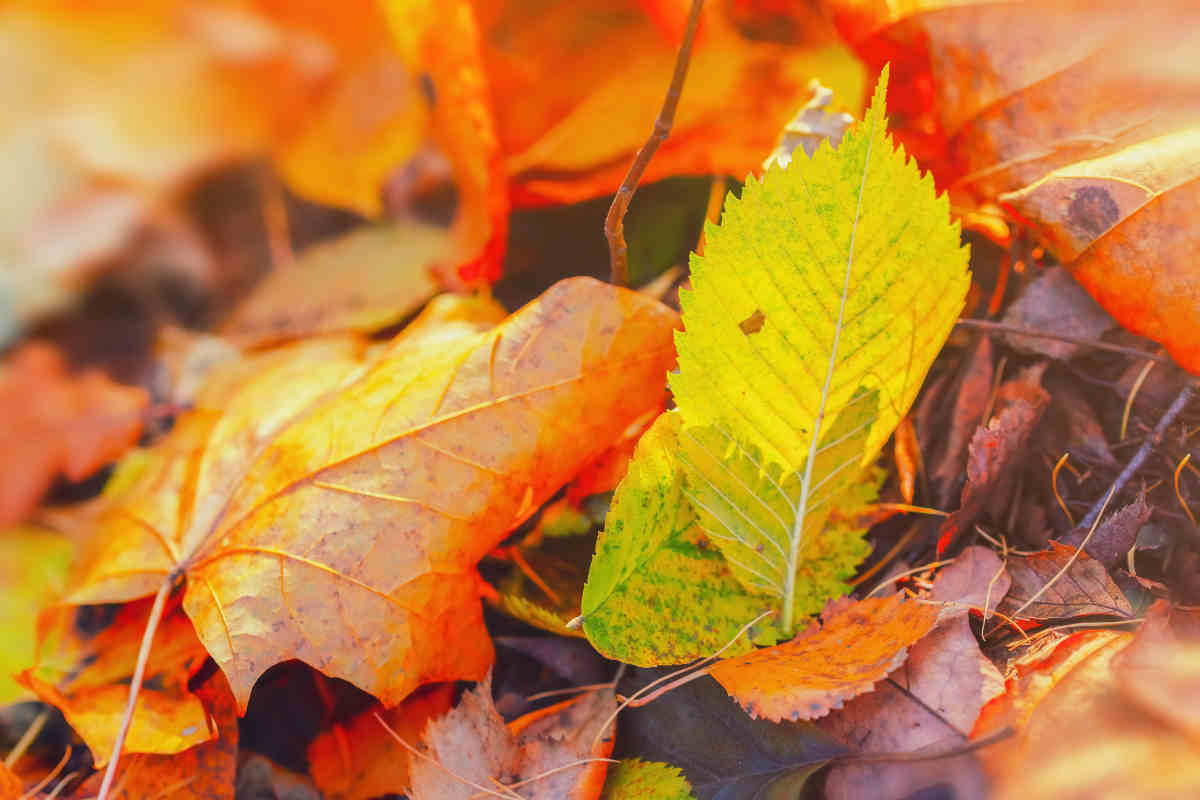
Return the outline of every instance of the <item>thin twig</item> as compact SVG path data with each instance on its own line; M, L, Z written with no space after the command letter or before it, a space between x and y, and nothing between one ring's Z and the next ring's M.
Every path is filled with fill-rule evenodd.
M49 710L43 710L33 721L23 734L3 761L4 767L13 768L43 729L49 717Z
M975 328L987 331L1034 338L1052 339L1106 351L1120 353L1144 359L1166 363L1170 363L1171 359L1166 356L1138 349L1085 338L1038 331L993 321L970 319L958 319L955 324L961 327Z
M659 146L667 139L671 130L690 60L692 47L704 0L693 0L684 37L678 53L671 83L651 134L636 156L614 197L605 221L605 231L610 253L610 282L617 286L628 286L629 278L626 242L623 233L623 221L636 188L645 170Z
M134 672L130 684L130 693L124 716L97 796L97 800L106 800L115 778L120 755L132 722L154 636L161 620L166 601L175 583L176 575L173 571L163 582L155 597L142 639Z
M1109 496L1117 494L1140 468L1149 456L1154 447L1161 443L1166 430L1174 421L1187 405L1195 390L1195 381L1189 381L1184 387L1156 425L1151 433L1115 480ZM1092 525L1101 512L1103 504L1107 502L1107 498L1102 502L1096 502L1080 523L1080 527L1087 527Z

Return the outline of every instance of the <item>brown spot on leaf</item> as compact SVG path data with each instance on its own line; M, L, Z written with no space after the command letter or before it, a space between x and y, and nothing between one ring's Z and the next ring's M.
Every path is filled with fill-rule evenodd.
M739 327L744 334L749 335L759 332L762 328L765 321L765 317L760 309L756 309L751 315L739 323Z
M1081 189L1075 193L1068 210L1068 219L1070 224L1094 236L1098 236L1106 231L1118 221L1120 214L1118 206L1106 189L1096 186L1090 186Z

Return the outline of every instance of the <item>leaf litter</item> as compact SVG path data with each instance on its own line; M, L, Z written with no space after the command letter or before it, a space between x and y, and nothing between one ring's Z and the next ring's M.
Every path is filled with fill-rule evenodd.
M577 740L575 762L597 758L597 741L623 761L609 772L608 795L759 797L761 792L902 795L952 784L961 796L1122 796L1145 789L1168 797L1194 791L1194 625L1185 605L1200 601L1199 554L1188 527L1198 501L1189 433L1197 424L1188 379L1129 330L1149 335L1194 370L1189 347L1191 316L1168 310L1190 287L1172 272L1192 229L1177 220L1194 184L1184 168L1195 120L1177 114L1193 84L1180 73L1167 93L1113 92L1121 71L1091 55L1120 42L1121 53L1160 44L1163 65L1185 62L1194 44L1161 8L1136 21L1146 40L1113 37L1128 21L1121 10L1055 7L926 11L866 8L825 18L753 7L705 11L692 68L734 79L686 91L676 137L670 138L651 174L757 168L809 77L779 81L764 65L825 65L837 105L857 112L853 78L833 77L847 51L818 53L835 26L868 65L892 59L896 136L948 194L920 237L923 265L852 285L876 245L869 217L900 196L864 194L846 259L818 257L819 273L849 275L846 325L805 331L771 300L775 280L763 252L801 262L792 233L812 252L814 228L762 201L783 184L774 168L726 203L726 218L705 235L679 319L648 300L645 335L615 347L606 336L609 316L581 313L551 288L530 307L561 311L563 329L514 322L486 296L426 301L437 284L471 284L496 279L510 206L610 191L647 125L618 124L622 137L594 136L605 109L654 109L681 28L681 8L631 3L632 14L590 35L624 48L614 64L580 82L563 65L561 28L589 24L576 8L516 28L521 3L456 4L425 17L414 6L390 4L390 28L370 13L314 28L332 51L355 56L325 77L329 99L314 129L280 145L266 139L244 140L270 153L287 187L375 213L382 181L379 166L432 141L443 149L459 204L449 231L411 218L390 225L398 248L315 250L306 272L283 264L231 325L253 353L227 347L213 367L183 365L186 379L148 419L147 446L119 463L106 492L87 508L36 511L42 522L61 523L83 550L74 578L40 622L37 661L22 680L66 714L62 722L44 716L9 756L15 794L230 797L237 792L396 793L412 786L445 796L473 746L437 726L433 716L472 717L503 757L465 795L598 797L602 762L523 765L511 743L548 751ZM358 424L374 403L363 382L430 387L454 399L505 360L504 341L535 331L516 362L605 363L618 351L612 379L542 409L544 425L513 415L499 437L465 425L459 441L429 443L481 465L531 429L533 459L482 491L480 482L426 481L386 487L368 482L417 463L380 458L357 465ZM508 612L632 664L682 663L719 653L599 737L575 716L583 699L503 723L537 704L529 689L608 680L528 659L534 644L498 655L489 634L529 637L531 628L485 609L478 598L508 598ZM335 574L372 586L396 555L361 542L427 527L420 514L405 522L395 505L457 512L486 495L486 510L443 545L416 536L432 586L400 638L372 627L380 620ZM261 734L263 701L247 702L257 675L280 659L303 659L368 691L285 664L269 682L286 690L297 675L314 675L297 740ZM365 118L341 117L358 82L383 76L380 65L404 65L409 103L383 110L381 138L327 147ZM269 52L312 21L269 11L207 11L192 19L207 38L198 64L225 31L276 30L261 42ZM1154 105L1153 123L1038 151L1042 131L1095 124L1043 99L1081 85L1101 128ZM1069 50L1028 50L1036 55L990 71L995 85L961 83L1028 25L1080 32ZM1039 296L1065 280L1041 265L1061 261L1123 328L1063 327L1095 310L1076 291L1065 312ZM978 247L975 287L935 281L966 273L946 207L974 231L1013 247L1011 259ZM857 566L874 545L871 569L911 596L839 600L818 624L806 618L849 588ZM874 320L877 297L917 278L911 299L888 298L882 350L860 350L853 325ZM90 762L103 763L118 735L129 683L146 683L131 717L125 756L104 784ZM896 475L879 460L880 446L923 391ZM793 153L792 170L854 159L863 122L837 148ZM802 722L755 721L710 675L756 712L788 717L816 697L826 733ZM825 222L837 221L836 182L808 173L804 184ZM827 367L819 403L797 416L782 398L803 398L806 368ZM510 584L486 585L474 570L487 552L508 559ZM572 536L584 544L609 506L589 576L587 546L538 561ZM989 328L982 319L969 336L950 331L959 308L1006 321ZM447 680L480 676L494 663L496 703L486 682L458 698ZM738 101L781 111L749 136ZM238 598L215 629L197 593ZM74 728L89 748L64 751L37 729ZM415 744L426 734L427 757L412 761L375 714ZM244 63L215 81L201 69L190 78L206 90L241 79ZM356 670L348 663L377 650L391 676ZM842 385L838 353L864 361L857 378ZM375 332L427 307L393 342ZM119 456L139 434L89 460L87 472ZM953 515L941 532L937 521L887 518L919 511ZM538 60L516 62L515 41L538 42ZM1130 756L1158 776L1149 784L1121 766ZM777 350L812 347L813 361L779 360ZM793 641L832 645L822 664ZM253 593L233 586L259 558ZM54 504L96 489L50 488ZM939 72L930 53L968 53ZM296 484L297 462L327 465ZM246 539L247 531L285 531L289 539ZM142 619L163 619L142 647ZM36 609L13 594L32 631ZM630 295L607 295L626 311L639 305ZM915 308L944 300L947 318ZM461 411L487 418L488 399ZM935 486L921 480L919 464L935 469Z

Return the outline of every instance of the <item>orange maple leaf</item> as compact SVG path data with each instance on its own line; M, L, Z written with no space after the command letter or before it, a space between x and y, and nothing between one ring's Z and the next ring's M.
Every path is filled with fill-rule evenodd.
M482 677L493 657L478 601L477 561L635 422L658 408L674 355L675 312L656 302L584 277L561 282L496 328L481 333L468 324L439 326L422 317L369 361L356 339L316 340L260 355L215 376L129 486L98 520L69 603L121 602L159 591L164 582L187 576L183 605L202 642L228 677L242 711L258 676L275 663L297 657L328 675L347 679L392 706L424 682Z

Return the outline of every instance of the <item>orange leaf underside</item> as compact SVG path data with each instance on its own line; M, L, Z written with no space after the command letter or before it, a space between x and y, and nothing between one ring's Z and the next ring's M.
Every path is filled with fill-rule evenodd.
M788 642L719 662L708 671L752 716L776 721L818 718L843 705L845 700L869 691L904 661L908 647L930 630L938 616L938 604L901 601L900 595L887 598L869 598L856 602L847 599L831 602L822 615L822 623L815 623Z
M331 676L347 679L393 706L421 683L482 677L493 656L479 607L476 562L634 422L658 407L674 354L675 312L636 294L583 278L563 281L490 332L476 333L468 325L444 331L419 319L370 362L353 339L319 340L264 354L214 378L143 469L140 482L113 503L97 525L71 603L118 602L150 594L173 569L187 575L184 607L205 646L228 676L243 711L256 677L277 662L297 657Z

